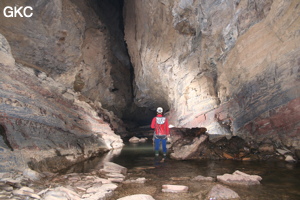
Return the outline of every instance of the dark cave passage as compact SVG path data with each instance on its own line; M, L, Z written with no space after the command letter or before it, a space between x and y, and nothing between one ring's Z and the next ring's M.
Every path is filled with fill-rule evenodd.
M124 0L91 0L91 6L95 11L98 15L100 20L105 24L110 33L110 37L112 45L110 47L115 57L129 70L130 74L130 82L125 83L125 82L120 83L118 72L119 71L118 67L113 67L111 76L114 80L115 86L111 92L117 91L120 84L126 84L130 86L131 92L130 96L131 100L125 108L121 111L122 115L121 119L127 124L135 124L135 126L145 126L150 124L152 119L156 114L156 107L163 106L156 103L154 98L151 104L156 105L150 108L146 107L140 107L135 104L135 92L136 94L135 77L134 68L130 60L130 55L129 55L126 42L124 38L124 25L123 12ZM166 103L164 105L164 110L167 111L169 110ZM106 107L106 109L114 111L114 108Z
M12 151L13 151L13 150L12 146L11 146L9 141L8 141L5 129L1 124L0 126L0 136L2 136L2 139L6 146ZM1 143L1 139L0 137L0 141Z

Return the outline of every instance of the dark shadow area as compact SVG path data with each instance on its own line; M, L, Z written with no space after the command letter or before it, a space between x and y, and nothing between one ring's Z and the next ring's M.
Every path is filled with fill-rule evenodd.
M11 145L10 144L10 143L7 138L5 129L1 124L0 126L0 134L2 137L3 142L4 142L8 149L9 148L12 152L13 150L13 149Z
M152 108L143 107L139 107L135 104L134 100L135 96L134 91L135 77L134 68L130 60L130 54L129 56L127 45L124 39L124 25L123 12L124 0L90 0L89 3L90 7L92 7L97 15L98 15L100 20L104 23L110 34L111 50L116 58L121 62L123 66L129 70L130 78L130 82L120 82L119 71L121 70L117 67L113 67L111 71L111 76L114 80L115 89L114 87L110 92L116 92L125 84L130 84L131 91L131 101L126 108L122 111L122 115L121 119L126 123L128 128L135 128L139 126L143 126L150 125L152 119L156 114L156 108L152 107ZM114 112L115 111L115 107L106 107L102 104L103 107ZM166 112L169 108L165 105L156 105L163 107ZM154 98L152 105L158 104Z

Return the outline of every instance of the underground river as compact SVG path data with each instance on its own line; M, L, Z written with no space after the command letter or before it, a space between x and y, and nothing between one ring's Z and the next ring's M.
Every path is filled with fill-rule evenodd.
M152 141L147 142L134 144L128 143L119 152L115 152L107 157L96 157L83 163L74 166L64 173L83 173L91 171L100 166L104 159L108 159L113 162L125 167L129 170L125 179L145 177L147 181L143 184L125 184L121 183L119 187L115 190L114 195L108 199L117 199L128 195L139 194L148 194L152 196L157 200L180 199L185 199L189 200L196 199L204 199L211 188L217 182L203 182L191 181L192 178L199 175L216 178L217 175L222 175L226 173L233 173L236 169L248 174L262 176L261 185L248 187L242 186L226 186L236 192L244 200L271 200L300 199L300 165L283 162L247 162L228 160L202 160L182 161L172 160L169 158L161 164L160 159L155 159L153 151ZM163 184L170 184L185 185L189 187L189 192L180 194L170 193L164 193L160 191Z

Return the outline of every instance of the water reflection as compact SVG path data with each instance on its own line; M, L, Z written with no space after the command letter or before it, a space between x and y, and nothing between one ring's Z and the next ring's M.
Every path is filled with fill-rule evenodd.
M272 200L293 199L300 199L300 165L281 162L247 162L228 160L203 160L179 161L168 159L163 163L160 163L159 160L155 159L152 141L146 143L128 144L125 145L122 150L108 152L105 156L93 158L77 167L78 172L87 172L92 169L97 169L101 168L104 161L111 161L121 165L129 169L130 172L137 172L137 169L144 169L143 177L154 182L149 181L149 184L157 184L158 187L173 179L187 177L190 179L199 175L213 177L227 173L233 173L236 169L249 174L262 176L261 185L250 187L230 187L241 196L241 199L247 199L251 200L260 199ZM203 183L196 183L197 185L190 185L192 191L203 190ZM188 181L186 182L182 182L182 184L192 184ZM130 174L136 175L135 173ZM74 173L75 168L73 168Z

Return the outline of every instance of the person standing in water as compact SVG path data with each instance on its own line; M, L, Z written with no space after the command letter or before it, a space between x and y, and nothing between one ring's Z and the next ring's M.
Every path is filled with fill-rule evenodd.
M157 116L152 119L151 128L154 129L154 136L155 156L159 156L160 143L162 143L162 147L163 155L164 156L163 161L166 157L167 153L167 149L166 145L167 143L167 139L170 135L169 129L169 125L168 121L166 117L163 117L163 108L159 107L157 109Z

